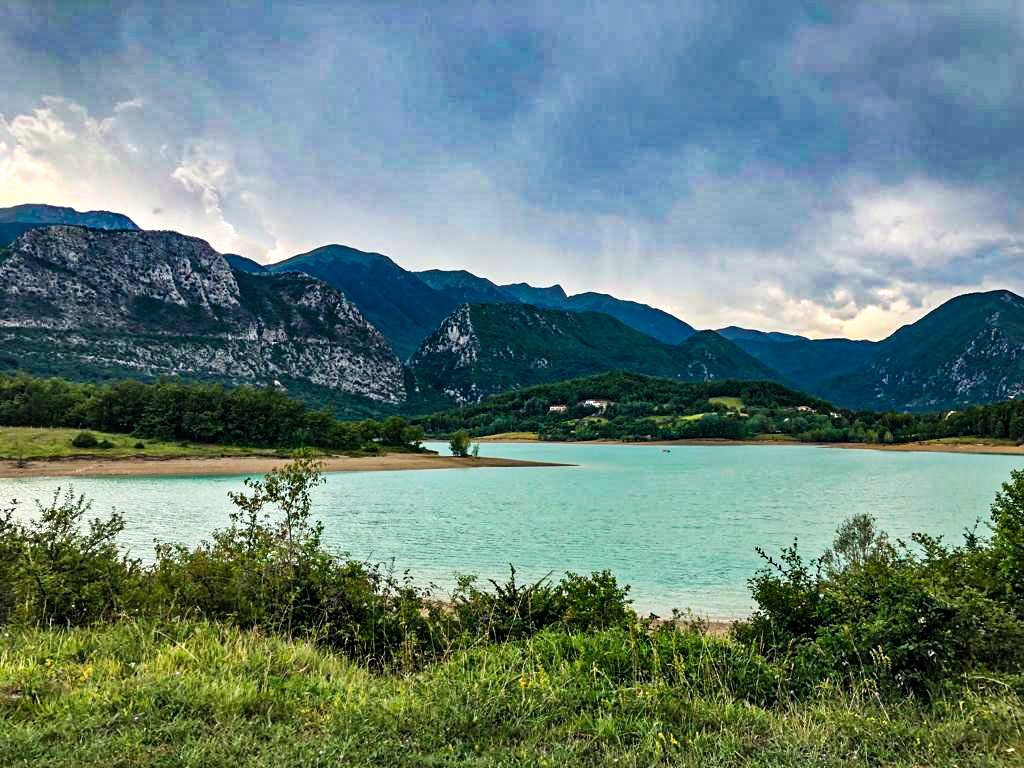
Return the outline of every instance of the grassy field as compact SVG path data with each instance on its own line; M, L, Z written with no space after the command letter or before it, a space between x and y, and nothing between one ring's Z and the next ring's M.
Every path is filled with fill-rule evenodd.
M83 430L55 428L0 427L0 459L35 459L80 456L124 457L135 456L166 457L193 456L278 455L278 450L219 445L186 444L144 440L128 435L97 432L91 432L100 441L106 440L113 444L111 448L78 448L71 445L71 441ZM141 441L143 448L135 447Z
M485 441L501 441L505 440L520 441L535 441L539 439L538 432L504 432L485 436L478 439Z
M695 414L679 417L679 420L684 422L693 421L698 421L711 414L702 413L698 414Z
M742 411L744 406L743 400L738 397L729 397L722 396L709 398L709 402L716 405L721 405L733 410Z
M635 672L629 647L614 635L540 635L525 643L492 646L464 653L416 674L373 674L315 646L206 624L150 625L124 624L76 631L10 631L0 637L0 750L7 768L22 766L274 766L729 766L1020 766L1024 745L1022 701L1002 684L954 692L927 702L881 700L868 689L858 693L824 690L808 701L757 705L732 694L712 663L701 667L700 648L731 643L723 638L696 637L695 683L672 683Z

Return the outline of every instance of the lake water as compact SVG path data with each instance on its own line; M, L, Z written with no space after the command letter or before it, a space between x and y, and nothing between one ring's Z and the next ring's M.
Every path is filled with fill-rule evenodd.
M450 587L456 572L502 578L512 561L524 578L565 571L610 569L631 586L636 608L666 614L673 606L715 618L742 616L752 608L746 581L760 564L753 548L759 545L773 552L799 536L801 551L816 555L830 542L837 523L856 512L871 512L894 537L920 530L955 538L977 519L987 520L989 504L1012 468L1024 467L1024 457L846 450L804 446L675 446L669 454L654 446L526 444L483 444L483 455L574 463L576 467L415 471L331 474L315 494L317 513L326 524L326 543L361 559L393 560L400 571L408 569L418 582ZM227 522L228 491L241 488L241 478L160 478L74 479L74 490L93 499L95 513L117 508L128 520L125 543L136 556L150 556L154 539L194 544ZM0 503L17 498L19 514L29 514L34 498L47 498L65 479L0 480Z

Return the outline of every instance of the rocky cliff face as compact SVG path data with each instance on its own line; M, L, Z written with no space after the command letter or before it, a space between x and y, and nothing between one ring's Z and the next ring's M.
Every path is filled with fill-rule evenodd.
M877 345L874 357L864 368L823 384L823 394L844 405L877 409L916 410L921 411L957 408L974 403L995 402L1024 396L1024 299L1008 291L1001 290L984 293L966 294L950 300L915 323L904 327Z
M203 241L171 232L109 231L57 226L27 231L13 243L0 260L0 350L7 363L31 369L80 366L94 372L134 373L149 376L176 374L267 384L276 379L300 380L387 402L401 402L405 396L401 364L383 337L340 292L303 274L251 275L233 271L224 258Z
M678 346L665 344L604 313L540 309L526 304L465 304L448 316L408 362L420 391L433 391L456 403L476 402L489 395L533 385L609 371L626 371L680 379L702 381L725 378L762 379L777 378L777 374L719 335L709 331L695 334Z

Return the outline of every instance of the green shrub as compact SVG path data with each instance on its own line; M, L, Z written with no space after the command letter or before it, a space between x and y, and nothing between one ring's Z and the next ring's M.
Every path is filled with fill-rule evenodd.
M471 440L468 431L461 429L453 434L449 442L449 447L453 456L460 457L468 457Z
M624 627L635 623L635 615L629 607L628 587L621 587L609 571L596 572L586 577L569 572L557 583L553 583L546 577L527 585L517 584L515 568L510 565L510 579L503 584L489 579L494 591L477 588L475 577L461 577L452 599L455 613L461 627L475 637L486 637L497 642L525 638L550 627L558 627L566 631L585 632L612 627Z
M770 658L787 658L796 687L810 687L826 679L850 680L865 675L907 690L922 690L930 683L971 668L1012 669L1024 660L1024 629L1008 605L993 594L994 579L991 554L972 534L962 548L948 548L936 539L917 534L911 539L916 548L903 544L891 545L885 535L875 530L873 518L862 516L845 522L838 531L833 548L816 561L805 562L794 545L784 550L779 562L761 552L769 564L750 581L759 610L739 632L741 638L765 649Z
M75 626L111 618L130 607L137 592L140 572L138 563L120 554L115 540L124 528L123 518L114 512L107 520L87 518L92 506L82 497L77 497L69 490L62 496L59 488L49 505L36 504L40 517L26 524L15 523L9 511L0 517L0 620L16 620L32 624Z
M717 637L693 628L680 628L667 622L656 629L637 624L601 631L574 633L551 631L541 633L524 645L524 666L537 664L544 669L558 669L572 677L585 677L612 686L662 684L687 691L694 696L727 694L760 706L771 704L785 691L786 670L751 648L729 637ZM599 686L593 689L596 698L606 695Z
M397 661L410 662L445 648L446 625L439 607L430 604L429 594L381 567L338 558L327 552L321 544L322 524L311 522L311 490L322 481L319 464L308 458L301 458L267 474L263 480L246 480L249 492L230 495L236 507L229 528L214 533L212 541L192 550L176 545L159 545L153 579L156 602L178 613L197 613L211 620L229 621L244 627L258 626L286 633L311 635L359 659L376 664Z
M1012 470L1010 481L1003 483L1001 491L997 495L991 511L993 532L992 547L998 571L1007 594L1017 603L1019 612L1024 613L1024 470Z
M72 439L71 444L73 447L80 448L93 448L98 446L99 442L95 436L89 432L84 431L79 433Z

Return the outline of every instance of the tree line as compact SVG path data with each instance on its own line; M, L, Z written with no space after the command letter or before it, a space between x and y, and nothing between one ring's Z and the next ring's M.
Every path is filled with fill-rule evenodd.
M341 452L375 451L381 445L392 447L417 447L423 438L423 429L397 416L379 420L342 421L328 409L313 409L276 388L236 387L165 380L150 383L128 380L110 384L76 383L57 378L41 379L24 374L0 376L0 426L77 428L134 435L155 440L278 448L312 447Z
M708 438L752 439L771 434L806 442L896 443L957 437L976 437L1024 442L1024 400L972 406L959 410L928 413L903 413L848 410L773 382L728 380L709 382L682 382L627 373L612 373L527 388L494 396L479 403L430 415L416 420L430 435L450 435L462 429L472 436L510 432L535 432L547 440L621 439L626 440ZM585 402L592 399L609 401L606 407L595 409ZM743 405L738 408L721 399L734 399Z

